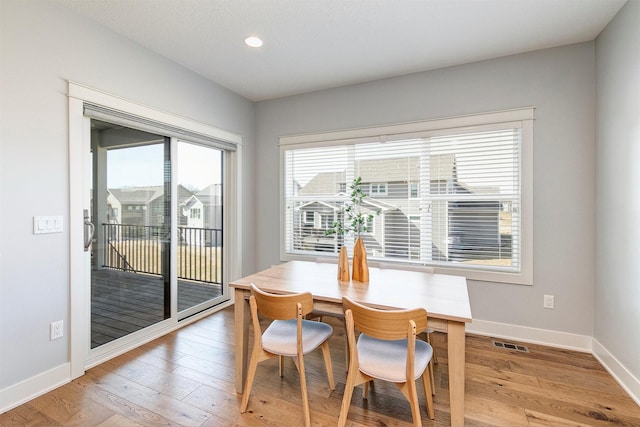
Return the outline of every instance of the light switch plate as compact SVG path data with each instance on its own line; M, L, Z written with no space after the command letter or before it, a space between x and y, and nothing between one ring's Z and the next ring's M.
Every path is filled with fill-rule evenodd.
M36 234L63 233L63 216L33 216L33 233Z
M552 295L544 295L544 308L553 309L554 307L554 296Z

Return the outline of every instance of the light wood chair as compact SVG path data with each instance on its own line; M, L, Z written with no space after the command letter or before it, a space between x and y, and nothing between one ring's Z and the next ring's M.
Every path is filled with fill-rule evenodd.
M310 426L310 416L304 364L304 355L320 347L323 353L330 389L334 390L335 386L328 341L333 331L331 326L323 322L311 321L303 318L313 310L313 299L310 293L279 295L266 293L251 283L251 295L249 301L253 324L254 334L254 343L247 375L245 389L241 404L241 413L247 412L248 400L258 363L278 356L280 364L280 376L283 376L283 357L292 357L299 371L305 426ZM259 318L259 313L272 321L266 329L262 331Z
M382 269L398 269L410 271L416 271L425 273L434 274L436 270L432 267L389 263L379 263L378 267ZM435 385L434 364L438 364L438 361L436 353L434 348L432 359L429 364L432 392L435 396L436 389ZM425 340L431 345L431 335L435 330L428 328L417 336Z
M357 303L347 297L342 298L346 321L350 356L350 362L338 424L339 427L345 427L354 387L363 384L363 398L367 399L368 383L374 379L380 379L395 383L410 403L414 426L422 426L415 380L421 377L427 402L427 412L431 420L435 418L429 371L427 367L434 351L426 341L416 340L416 334L427 328L427 313L423 308L404 310L377 310ZM356 330L361 332L356 342Z

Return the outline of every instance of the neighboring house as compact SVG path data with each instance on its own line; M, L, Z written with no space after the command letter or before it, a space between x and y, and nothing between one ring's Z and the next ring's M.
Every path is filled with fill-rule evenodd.
M107 201L108 208L107 219L107 223L112 224L122 224L122 205L120 201L112 194L110 190L108 190Z
M429 195L471 194L474 190L458 180L455 154L431 156L428 173L421 178L420 157L410 157L360 160L355 162L355 169L362 180L361 190L367 195L362 204L364 214L374 213L374 218L363 237L368 252L373 256L421 259L421 227L427 217L422 211L430 212L429 223L431 227L431 256L433 260L495 258L495 251L480 253L473 252L473 248L479 246L500 248L502 240L510 242L510 239L501 239L499 230L501 205L498 201L467 201L433 200L421 203L421 180L429 179ZM343 204L348 195L350 182L344 171L318 174L298 190L297 203L294 209L294 249L336 252L342 243L341 236L326 236L325 231L337 220L342 221L344 217ZM480 220L485 225L471 237L468 232L470 223L476 223ZM484 194L492 189L483 189Z
M108 203L112 203L114 199L119 205L120 214L117 223L125 225L147 226L154 225L162 225L164 215L159 215L150 208L153 200L158 201L163 194L163 186L150 186L148 187L139 187L107 190L113 197L108 199ZM109 205L110 212L117 208L113 205ZM154 207L157 211L159 204L157 201ZM109 218L110 223L116 218Z
M222 243L222 226L223 222L222 213L222 188L221 184L212 184L202 190L197 192L179 203L182 215L180 226L186 226L186 229L182 230L182 240L190 244L210 246L220 246Z
M191 195L189 198L182 202L179 206L181 210L180 226L185 226L191 228L204 228L204 216L203 214L204 206L201 200L195 195Z
M118 238L137 237L151 232L164 224L166 205L163 186L150 186L119 189L110 189L108 197L108 223L126 226L134 226L141 227L122 235L118 234ZM181 240L190 244L220 245L222 241L221 232L187 232L186 229L201 230L222 230L222 206L221 187L218 183L209 186L195 194L180 184L177 189L180 213L178 225L181 229Z
M202 190L197 192L195 195L203 204L203 226L209 228L222 229L223 220L222 216L223 212L222 185L220 184L212 184Z

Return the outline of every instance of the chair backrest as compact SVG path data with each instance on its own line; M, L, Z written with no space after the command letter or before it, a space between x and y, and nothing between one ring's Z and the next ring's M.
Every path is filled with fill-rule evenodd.
M347 297L343 297L342 301L344 310L351 310L355 329L371 337L380 339L393 340L407 338L407 331L411 320L416 324L416 334L424 331L427 327L427 313L425 309L421 308L402 310L381 310L365 306L354 301Z
M251 289L252 295L256 300L258 311L266 317L275 320L287 320L296 318L298 313L297 307L298 303L302 306L302 315L304 316L313 311L313 299L312 294L308 292L296 294L291 294L281 295L268 293L259 289L255 284L251 283Z

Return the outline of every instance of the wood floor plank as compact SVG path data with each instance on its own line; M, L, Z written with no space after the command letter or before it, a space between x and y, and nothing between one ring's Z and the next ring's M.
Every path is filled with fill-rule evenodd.
M105 362L102 367L115 374L119 375L144 386L176 399L181 400L191 393L201 385L200 382L186 378L174 373L170 376L166 376L166 371L137 359L127 360L120 358Z
M81 426L98 424L104 421L113 415L113 411L92 400L86 395L78 395L75 389L67 384L52 391L31 401L30 405L62 425L76 425Z
M469 421L477 423L484 423L495 426L526 426L528 422L524 408L509 402L493 399L489 399L472 391L465 394L465 424Z
M515 383L497 384L490 382L482 382L467 380L466 385L469 394L487 396L484 398L495 403L503 403L544 413L578 423L603 426L635 426L640 419L635 422L621 414L610 411L604 411L598 408L585 406L575 402L575 399L565 396L561 399L551 396L539 387L532 387Z
M57 427L66 425L51 418L47 413L42 411L35 407L29 402L3 414L0 414L0 426L7 427L21 427L44 426Z
M115 414L109 418L101 423L96 425L96 427L144 427L143 425L136 422L130 419L119 414Z
M614 413L621 417L630 419L630 423L640 425L639 415L637 408L629 405L629 397L625 395L622 389L619 385L615 384L618 388L619 392L615 393L607 393L599 390L579 388L575 386L560 383L544 379L540 379L540 387L547 396L560 400L566 400L568 396L572 402L584 406L591 408L596 411L601 411L607 413Z
M591 425L589 424L585 424L579 423L572 421L559 417L555 417L546 413L544 413L528 409L526 409L525 413L527 417L528 425L531 427L586 427Z
M97 374L96 379L99 383L101 388L111 393L125 398L135 404L160 415L182 426L192 427L196 427L202 424L211 415L192 406L184 403L177 399L172 398L150 388L105 370L100 367L96 367L89 371L86 375L91 375Z
M86 375L71 383L76 385L79 392L83 393L93 400L112 410L116 414L118 414L134 423L146 426L171 427L180 425L158 414L132 402L126 398L110 392L100 387L98 382L90 375Z

